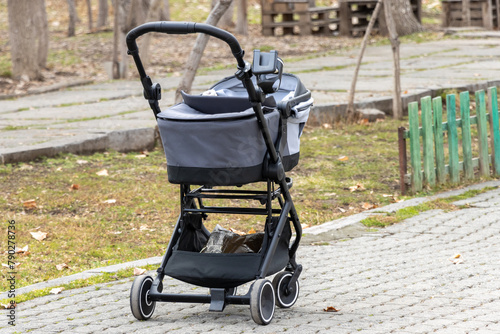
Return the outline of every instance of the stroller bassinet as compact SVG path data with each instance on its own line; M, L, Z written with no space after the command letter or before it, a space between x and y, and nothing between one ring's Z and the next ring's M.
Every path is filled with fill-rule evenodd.
M179 184L186 183L213 186L246 184L265 180L262 174L267 148L258 125L246 90L240 80L233 76L222 80L211 88L218 96L194 96L183 93L184 102L174 106L158 114L158 124L167 160L169 182ZM287 120L287 135L281 139L283 142L281 151L284 170L289 171L298 164L301 132L308 117L312 101L308 92L296 76L289 74L283 74L279 90L269 95L262 108L273 142L277 140L280 124L280 114L276 104L292 99L297 99L298 104L292 108L291 116Z
M283 64L274 50L266 54L255 49L252 66L243 60L244 53L234 36L225 31L205 24L168 22L151 22L133 29L127 36L127 46L136 63L144 89L144 94L156 117L166 157L169 182L180 184L180 214L156 277L138 276L131 287L130 300L132 313L139 320L149 320L158 301L174 302L210 303L210 311L221 311L229 304L249 304L252 318L256 323L266 325L272 321L275 304L283 308L291 307L298 298L299 288L298 279L303 267L296 263L295 257L302 233L301 226L289 190L293 183L285 174L298 164L300 149L300 136L307 120L312 102L311 95L296 76L282 73ZM158 101L161 96L161 87L147 76L140 59L136 39L149 31L171 34L204 33L223 40L229 45L238 65L238 70L234 76L223 79L211 88L208 95L191 95L183 93L183 102L161 112ZM206 253L206 247L217 233L210 233L202 222L212 213L255 215L266 216L264 232L252 238L258 241L254 250L232 253ZM210 288L209 295L194 295L163 293L163 279L165 275L199 286ZM205 206L205 199L222 199L256 201L264 207L239 207ZM220 186L239 186L256 182L265 182L267 190L215 189ZM246 295L236 295L236 287L254 280ZM265 278L276 274L271 282ZM296 237L292 241L292 226ZM272 207L277 201L280 208Z

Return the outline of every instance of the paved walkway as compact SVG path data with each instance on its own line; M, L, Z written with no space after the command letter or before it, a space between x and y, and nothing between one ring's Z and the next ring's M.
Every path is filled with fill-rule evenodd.
M5 316L0 323L0 332L37 333L187 333L362 333L379 334L394 333L500 333L500 189L496 188L473 198L454 203L464 208L446 213L440 210L428 211L396 225L374 232L363 232L351 239L336 239L335 226L354 224L330 224L311 233L322 232L321 245L306 245L311 239L306 235L304 244L299 249L298 258L305 268L300 280L301 288L299 300L291 309L277 309L272 323L267 326L258 326L251 320L248 306L229 305L223 313L210 313L207 305L159 303L152 318L145 322L136 321L131 314L128 300L131 279L79 289L65 291L61 294L42 297L20 304L17 311L17 327L9 328ZM164 292L205 293L207 289L194 287L166 278ZM480 188L487 185L500 186L500 181L474 186ZM460 254L461 263L452 263L456 254ZM324 312L327 307L335 307L339 312ZM244 294L249 286L238 289ZM397 209L398 204L385 209ZM414 199L418 202L426 199Z
M23 97L13 100L0 100L0 162L29 161L43 155L51 156L60 152L86 153L98 150L112 149L124 151L151 147L154 143L154 130L155 122L147 102L143 98L139 80L129 81L120 81L75 87L60 91ZM476 32L463 38L401 45L402 90L404 105L426 95L436 96L444 88L468 89L472 91L500 83L500 32ZM285 63L285 71L298 74L304 83L313 93L315 106L309 122L322 122L344 111L357 57L359 51L357 49L333 55ZM373 107L391 113L392 67L392 55L389 45L367 47L357 83L356 99L360 107ZM201 92L222 78L233 74L235 70L223 70L196 77L194 92ZM164 107L172 103L174 91L180 78L159 79L164 90L162 103Z

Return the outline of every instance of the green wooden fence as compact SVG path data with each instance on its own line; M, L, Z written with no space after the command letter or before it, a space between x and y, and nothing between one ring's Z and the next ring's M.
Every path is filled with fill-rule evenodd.
M500 139L497 88L492 86L488 91L489 113L486 112L486 100L484 90L477 91L475 95L476 113L471 117L470 112L470 105L469 92L459 93L460 119L456 118L456 97L453 93L446 96L446 122L443 122L443 105L441 97L425 97L421 99L421 126L420 126L418 102L413 102L408 105L409 123L409 129L399 128L400 182L402 193L406 193L407 183L411 185L412 192L421 191L425 185L431 187L448 182L453 183L459 183L461 178L469 180L477 176L489 176L491 163L491 175L500 176ZM407 174L408 166L406 142L408 138L410 142L410 160L411 174ZM477 132L477 140L478 144L473 155L472 132ZM459 147L460 143L462 150L461 155L462 161L459 161ZM471 125L477 126L476 131L471 131ZM488 121L490 134L488 135Z

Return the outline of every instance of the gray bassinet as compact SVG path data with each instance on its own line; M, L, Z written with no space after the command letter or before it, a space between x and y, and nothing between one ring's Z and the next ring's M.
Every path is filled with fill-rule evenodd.
M180 184L197 184L210 186L225 185L239 185L264 180L262 170L267 151L264 140L246 90L239 79L230 76L212 87L217 96L191 95L183 94L184 101L158 114L157 121L166 156L169 182ZM283 74L280 89L267 97L262 107L273 142L278 139L280 130L284 133L285 127L280 125L286 122L286 135L281 138L280 148L285 171L289 171L298 164L300 147L300 135L309 115L312 99L306 94L307 90L296 76L289 74ZM304 101L297 101L292 109L291 116L280 121L280 103L305 95Z

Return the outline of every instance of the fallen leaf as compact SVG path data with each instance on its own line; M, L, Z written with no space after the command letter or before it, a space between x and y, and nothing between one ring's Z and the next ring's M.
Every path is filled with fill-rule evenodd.
M251 228L248 232L247 234L255 234L256 232L257 231L253 228Z
M155 229L151 229L146 225L141 225L139 229L139 231L155 231Z
M111 234L116 234L114 235L122 234L122 231L114 231L112 232L108 232Z
M107 176L109 175L107 169L104 169L96 173L98 176Z
M29 200L23 202L23 207L28 210L37 208L37 205L35 200L33 199Z
M325 129L331 129L332 127L332 125L328 123L324 123L323 125L322 123L322 127Z
M76 163L80 165L85 164L86 164L89 162L85 160L77 160Z
M306 229L310 227L310 225L306 224L301 224L301 228L304 229Z
M26 245L26 246L22 248L18 248L16 247L15 249L15 253L22 254L26 254L30 253L28 251L28 245Z
M339 310L334 307L330 306L329 306L323 310L326 312L339 312Z
M62 171L62 167L59 167L55 170L58 171Z
M57 270L62 271L64 269L69 269L69 266L65 263L61 263L63 264L56 265Z
M116 203L116 199L111 199L103 201L103 203L110 204L112 204Z
M79 190L80 186L77 184L72 184L70 188L70 190Z
M147 271L146 269L138 268L134 268L133 274L135 275L133 276L138 276L142 275Z
M135 155L135 158L145 158L148 156L144 154L139 154L141 155Z
M30 232L30 233L34 239L39 240L37 241L42 241L42 240L46 239L48 233L39 231L35 232Z
M366 203L363 203L362 208L366 210L368 210L376 207L375 206L375 205L368 203L364 202Z
M360 122L357 122L361 125L367 125L369 124L369 120L368 118L364 118L358 121Z
M59 294L64 290L66 289L64 287L60 287L58 288L52 288L54 289L50 290L50 294Z
M347 161L350 159L346 156L341 156L337 159L340 161Z
M457 254L452 257L448 259L454 264L460 264L464 262L463 258L462 258L461 254Z
M364 186L360 183L357 184L353 186L349 187L349 190L352 192L357 191L361 191L366 190Z
M15 309L17 305L18 304L14 302L12 303L4 304L0 304L0 306L4 309Z
M338 210L343 213L347 212L346 211L346 210L340 207L339 206Z

